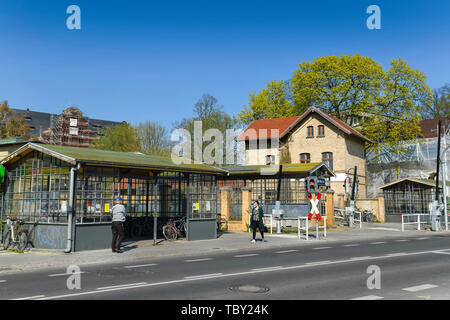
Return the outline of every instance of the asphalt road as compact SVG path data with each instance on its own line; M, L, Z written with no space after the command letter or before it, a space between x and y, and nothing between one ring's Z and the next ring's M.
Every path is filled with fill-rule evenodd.
M264 243L249 244L249 249L241 252L206 254L195 256L141 260L119 264L96 265L80 268L80 288L69 289L67 285L69 275L62 269L6 275L0 275L0 299L140 299L185 300L200 299L205 300L218 299L222 300L319 299L450 299L450 235L436 235L402 238L400 234L396 239L372 239L368 241L313 243L307 246L295 246L254 250L254 246L262 247ZM380 288L368 289L367 281L373 274L367 272L369 265L380 271ZM377 285L373 278L368 284ZM75 286L76 281L69 281Z

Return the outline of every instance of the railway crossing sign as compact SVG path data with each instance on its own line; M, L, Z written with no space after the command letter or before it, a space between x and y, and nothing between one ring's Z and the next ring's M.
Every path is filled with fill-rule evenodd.
M309 198L311 205L311 211L310 211L308 216L308 220L311 220L314 214L316 215L316 219L319 220L323 219L322 218L320 214L319 210L317 206L319 202L321 197L321 193L319 192L316 197L317 198L313 199L311 194L310 193Z

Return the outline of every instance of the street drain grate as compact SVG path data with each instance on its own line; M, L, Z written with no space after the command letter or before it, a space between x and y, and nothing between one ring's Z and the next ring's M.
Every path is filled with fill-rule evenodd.
M270 290L268 287L256 285L235 285L228 288L232 291L236 291L248 293L264 293L269 291Z

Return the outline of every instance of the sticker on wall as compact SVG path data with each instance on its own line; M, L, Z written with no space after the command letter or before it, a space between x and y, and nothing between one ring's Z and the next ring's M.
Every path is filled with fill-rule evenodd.
M110 204L109 203L105 203L104 207L105 209L105 211L103 211L109 213L110 211Z

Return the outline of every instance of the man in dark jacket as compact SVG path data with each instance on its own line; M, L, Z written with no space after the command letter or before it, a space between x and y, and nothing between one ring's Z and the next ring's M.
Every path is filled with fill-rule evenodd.
M265 242L264 238L263 227L264 229L263 222L263 209L259 207L259 203L258 201L254 201L254 206L252 210L251 215L250 225L253 231L253 234L252 243L256 242L255 238L256 236L256 229L258 228L260 232L262 239L263 242Z
M124 238L124 229L123 224L126 219L126 210L122 203L122 197L117 197L116 201L116 205L111 208L112 220L112 252L121 253L120 248L121 243Z

